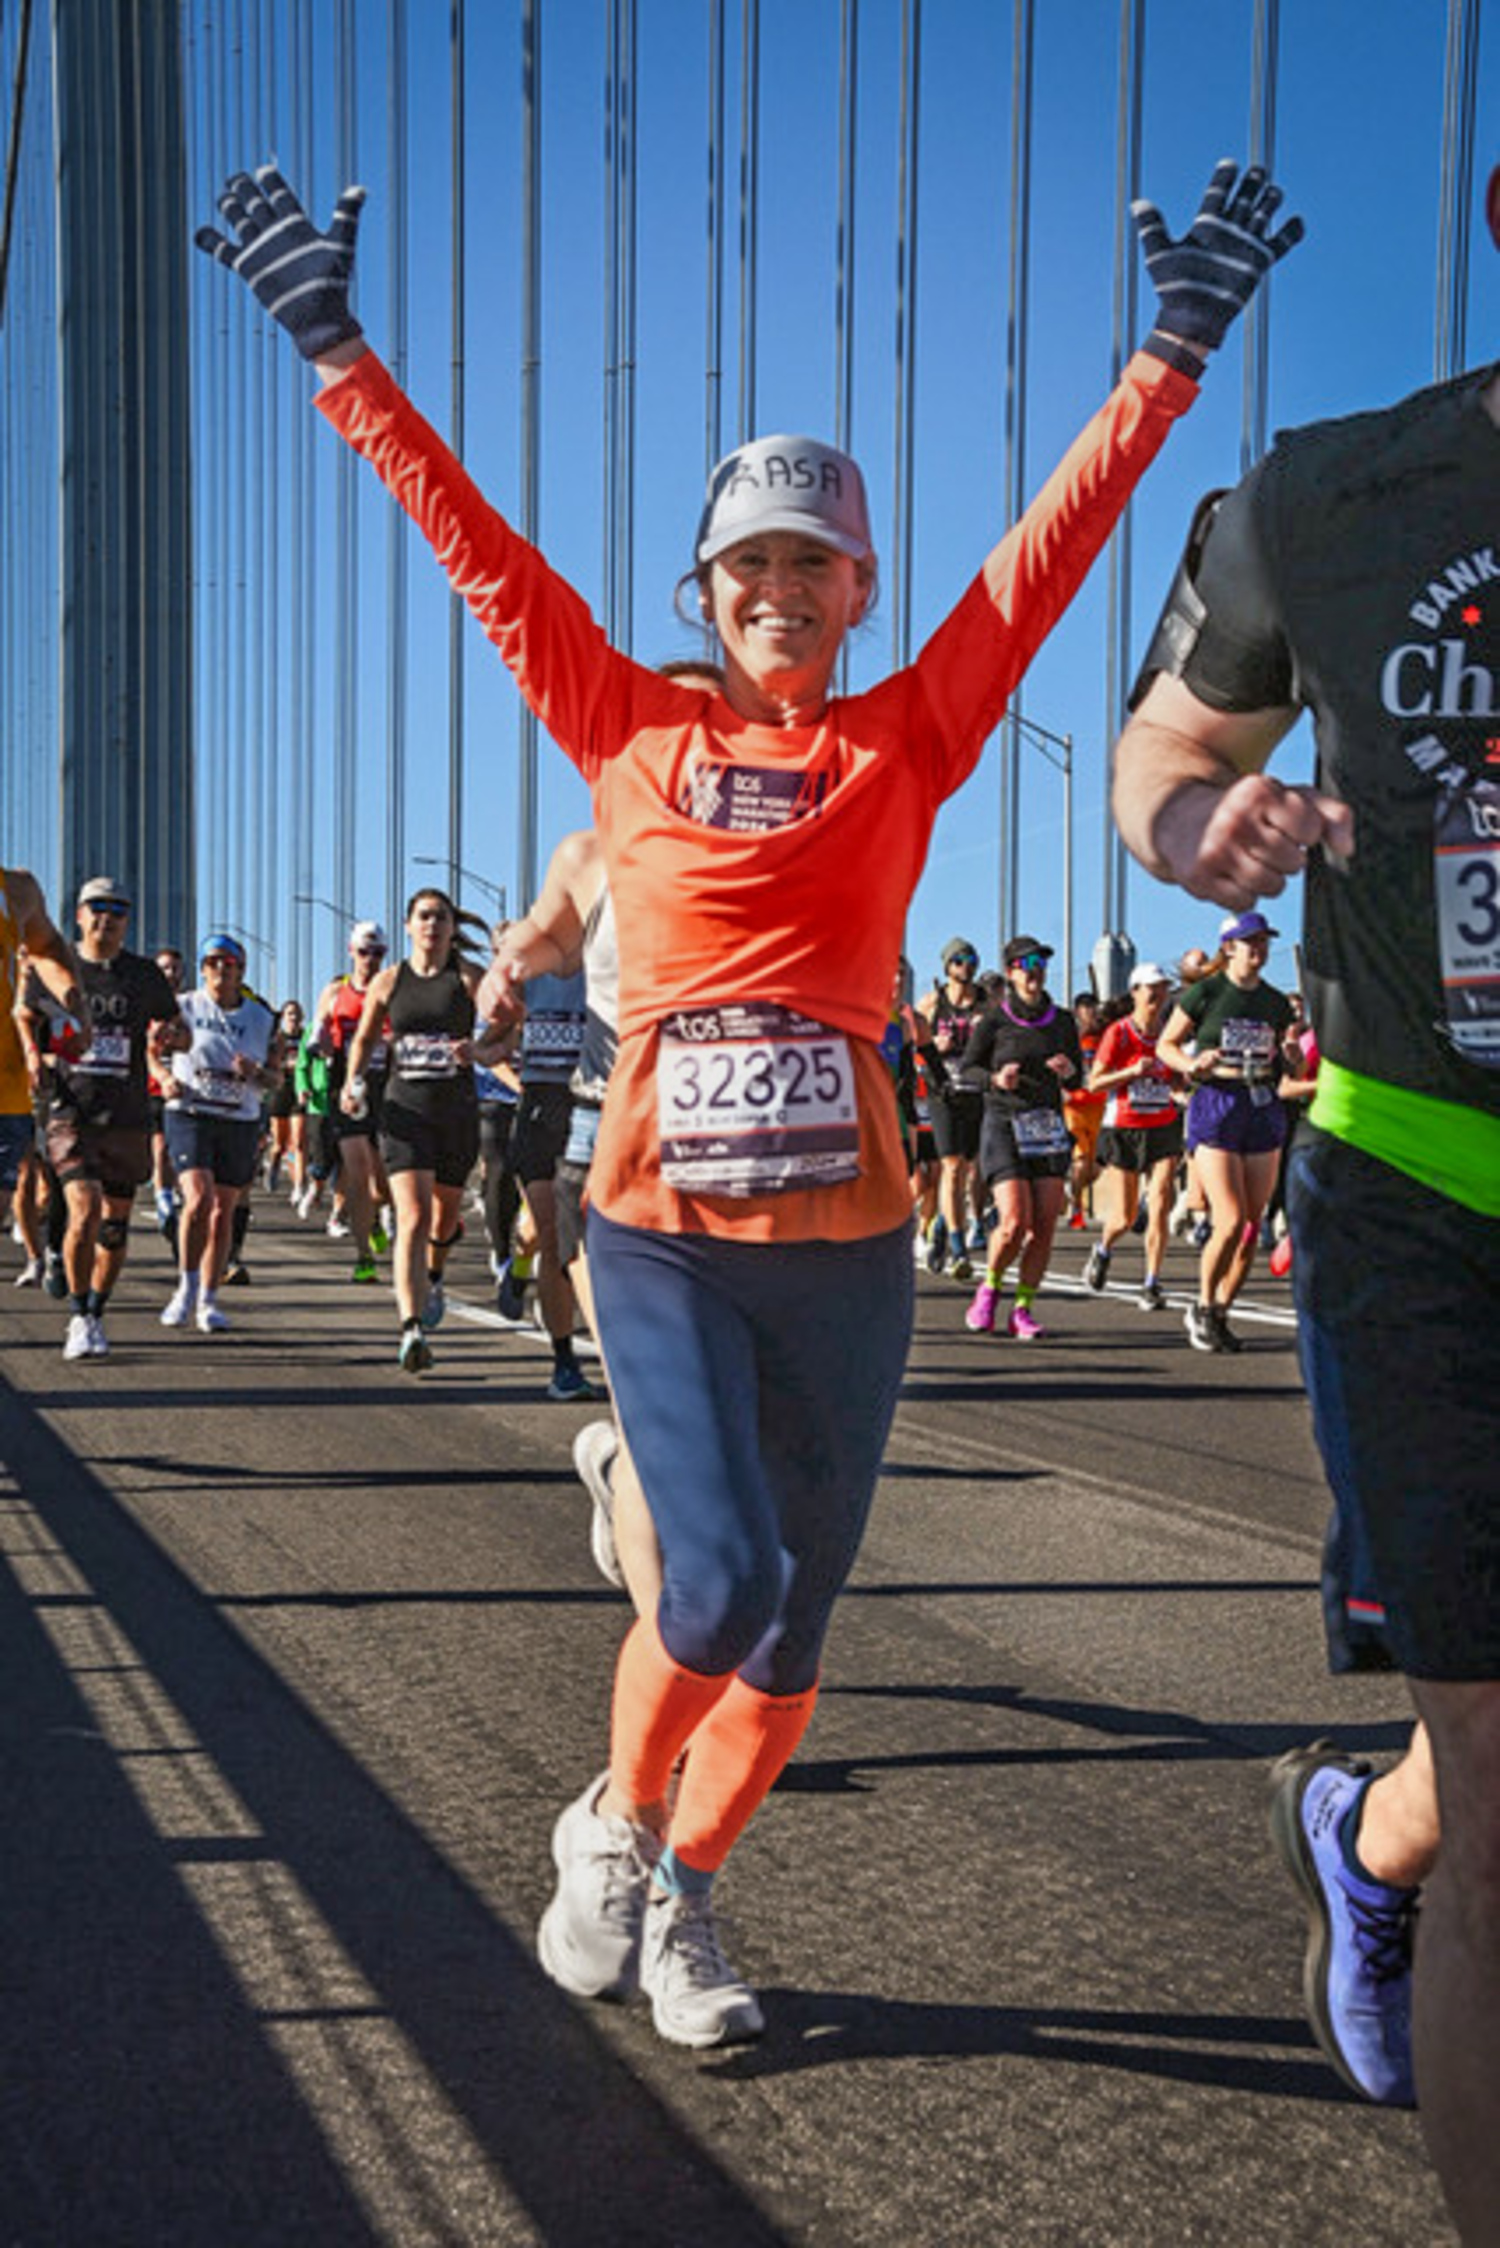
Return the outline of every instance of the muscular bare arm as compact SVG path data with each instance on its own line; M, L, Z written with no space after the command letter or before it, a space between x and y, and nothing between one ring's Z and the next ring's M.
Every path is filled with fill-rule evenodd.
M340 1104L348 1108L354 1098L350 1090L350 1081L362 1078L369 1053L380 1038L385 1015L395 986L400 964L382 969L368 987L360 1019L348 1051L346 1081Z
M606 879L602 856L594 830L586 829L565 836L554 851L541 891L528 913L507 930L475 998L480 1015L492 1024L517 1019L521 984L540 974L572 975L581 964L584 929Z
M1198 896L1239 912L1284 889L1288 877L1303 871L1309 851L1319 846L1339 858L1349 857L1355 845L1350 807L1309 787L1283 785L1262 769L1299 714L1293 705L1244 714L1216 711L1175 678L1159 674L1115 747L1112 798L1115 819L1129 850L1149 872Z
M30 962L49 991L68 1012L86 1021L88 1012L82 1001L78 960L71 946L52 922L46 910L40 887L32 875L17 869L8 879L8 891L15 925Z

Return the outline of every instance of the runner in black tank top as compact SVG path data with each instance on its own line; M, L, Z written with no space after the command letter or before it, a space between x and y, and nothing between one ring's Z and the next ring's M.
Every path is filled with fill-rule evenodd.
M381 1117L380 1145L396 1208L395 1287L402 1325L398 1357L403 1369L418 1373L433 1362L429 1333L443 1316L442 1270L448 1251L461 1235L461 1196L478 1150L478 1104L473 1075L475 1009L473 995L481 970L456 951L458 912L444 892L427 888L415 894L406 910L411 956L373 979L349 1056L349 1071L340 1101L353 1114L365 1096L362 1066L386 1019L390 1021L391 1065Z

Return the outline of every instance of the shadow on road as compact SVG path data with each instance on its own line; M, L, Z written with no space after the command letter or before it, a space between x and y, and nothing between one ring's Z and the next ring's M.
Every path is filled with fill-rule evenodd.
M5 2056L0 2126L4 2238L56 2248L284 2248L418 2237L463 2247L517 2236L491 2180L497 2175L543 2241L564 2248L669 2240L770 2245L784 2236L538 1971L530 1954L300 1700L27 1407L0 1383L0 1499L9 1565L0 1566L0 1781L6 1805L0 1957ZM439 2145L446 2131L468 2156L447 2176L434 2162L416 2080Z
M1048 2009L897 2002L874 1994L768 1991L768 2035L760 2045L725 2056L715 2067L719 2078L750 2080L859 2060L1002 2056L1089 2065L1232 2091L1359 2105L1332 2074L1300 2017L1218 2016L1060 2008ZM1236 2051L1235 2047L1281 2045L1292 2049L1292 2058Z

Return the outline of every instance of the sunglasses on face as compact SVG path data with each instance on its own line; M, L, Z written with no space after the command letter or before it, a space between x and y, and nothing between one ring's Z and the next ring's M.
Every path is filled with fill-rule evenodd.
M978 955L972 952L965 952L952 955L950 959L950 966L961 967L976 967L978 963Z
M85 909L95 915L113 918L125 918L131 910L125 904L117 902L89 901Z
M1046 964L1044 956L1036 954L1029 954L1014 960L1011 964L1013 969L1029 973L1043 973Z
M239 968L241 963L231 956L219 955L206 956L202 963L202 967L226 970L232 968Z
M376 947L358 947L356 951L356 956L361 958L380 959L385 956L384 948Z

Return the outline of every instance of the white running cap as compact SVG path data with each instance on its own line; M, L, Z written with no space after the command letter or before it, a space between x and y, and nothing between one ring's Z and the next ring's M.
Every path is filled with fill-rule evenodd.
M696 547L697 562L705 564L742 539L776 530L801 533L858 560L872 553L866 493L861 472L851 457L810 437L781 434L752 440L721 460L710 476Z

